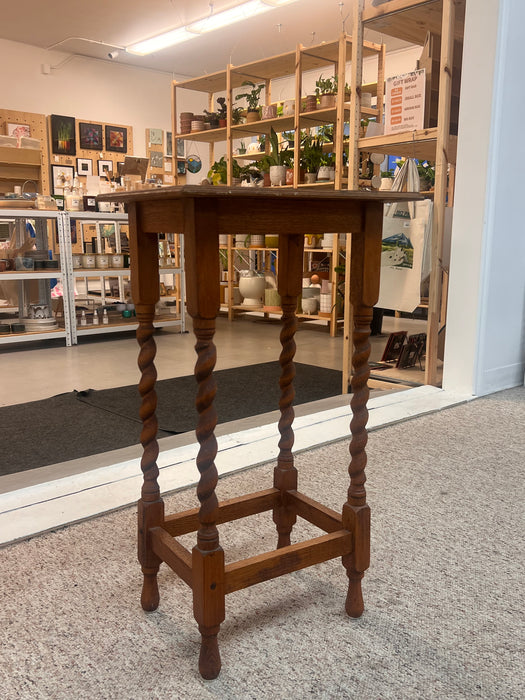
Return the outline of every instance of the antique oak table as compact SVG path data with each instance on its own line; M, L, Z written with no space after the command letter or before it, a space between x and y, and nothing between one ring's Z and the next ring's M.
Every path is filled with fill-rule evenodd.
M322 192L305 189L184 186L99 196L101 200L128 203L132 294L139 323L138 330L142 432L143 457L141 463L144 479L138 510L138 556L144 577L141 601L144 610L154 611L160 602L156 575L163 561L192 588L194 613L201 635L199 670L204 679L218 676L221 665L217 639L220 624L225 618L225 595L249 586L340 556L349 580L345 612L357 618L364 610L360 581L369 565L370 513L364 488L366 463L369 337L372 308L378 300L383 202L419 199L420 195L385 192L338 191ZM219 234L262 233L279 230L278 289L282 302L279 450L272 488L219 503L215 493L218 476L214 461L218 449L214 433L217 417L214 407L216 349L213 340L219 305ZM304 234L321 234L327 232L352 232L351 257L351 300L354 315L351 441L350 445L349 490L340 514L298 492L293 456L293 387L297 298L302 292ZM197 493L201 508L166 516L157 480L159 476L154 358L156 353L153 320L159 289L157 233L184 233L187 303L196 338L196 404L198 415L196 434L200 447L196 461L200 476ZM277 550L225 565L216 525L271 510L277 531ZM325 531L325 535L291 545L290 535L298 515ZM191 553L177 541L176 537L196 530L196 544Z

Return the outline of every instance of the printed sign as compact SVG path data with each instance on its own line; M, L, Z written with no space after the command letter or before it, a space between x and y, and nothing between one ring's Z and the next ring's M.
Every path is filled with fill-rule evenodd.
M425 72L424 68L412 72L386 79L386 101L385 134L391 134L406 131L424 129Z

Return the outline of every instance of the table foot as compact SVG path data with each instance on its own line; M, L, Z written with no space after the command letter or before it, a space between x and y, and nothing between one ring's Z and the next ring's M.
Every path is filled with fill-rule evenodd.
M199 671L202 677L207 680L213 680L219 675L221 667L221 661L218 644L217 637L220 628L218 625L214 627L206 627L199 625L199 630L201 634L201 644L199 660Z
M159 567L152 569L143 568L142 569L144 576L141 598L141 605L144 610L148 612L155 611L158 607L160 599L157 578Z
M349 585L345 605L345 609L348 615L355 618L360 617L364 610L364 602L362 592L361 584L364 574L363 572L352 571L351 569L347 569L347 573L349 580ZM343 563L345 558L343 557Z

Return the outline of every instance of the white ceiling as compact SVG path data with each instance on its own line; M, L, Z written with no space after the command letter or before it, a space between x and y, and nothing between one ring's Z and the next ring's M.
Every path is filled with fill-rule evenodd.
M183 25L209 15L211 3L207 0L89 0L83 3L60 0L23 0L23 13L15 2L3 3L0 13L0 38L20 42L47 49L56 44L54 51L83 55L109 61L108 54L113 48L124 47L166 29ZM272 10L260 16L196 38L177 46L143 57L133 56L120 50L116 62L173 73L178 77L191 77L222 70L228 62L237 65L292 50L298 42L306 46L336 39L343 28L347 33L352 34L352 0L299 0L293 4ZM213 4L216 12L232 5L238 4L239 0L215 0ZM389 51L408 45L402 42L384 37ZM372 41L381 41L382 37L372 32L364 35ZM50 50L48 62L52 65L58 59L57 54Z

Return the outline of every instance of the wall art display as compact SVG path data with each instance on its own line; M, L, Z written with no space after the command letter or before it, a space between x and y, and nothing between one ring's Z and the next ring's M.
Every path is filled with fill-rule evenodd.
M155 129L149 128L149 141L150 145L162 145L163 141L163 133L162 129Z
M177 142L177 157L180 158L184 158L185 156L185 144L184 140L180 139Z
M92 166L93 164L92 159L77 158L77 171L78 175L92 175Z
M67 182L72 183L74 175L74 169L72 166L52 165L51 170L53 194L63 195L63 189L66 183Z
M57 115L51 115L50 119L51 123L51 129L52 151L54 154L65 155L76 155L75 118L67 116Z
M111 176L113 173L113 162L110 160L97 160L98 174L100 176Z
M115 152L126 153L127 149L127 129L123 127L105 125L105 132L106 150Z
M178 160L177 163L177 174L182 175L186 173L186 161L182 160Z
M102 125L89 123L79 122L79 135L80 149L95 150L103 149L103 138Z
M198 155L193 154L187 156L186 162L187 168L190 173L197 173L201 170L202 166L202 161Z
M23 137L30 137L31 133L30 126L23 124L7 123L7 135L14 136L18 138Z
M164 162L164 157L162 152L158 151L150 151L150 166L153 168L163 168Z
M173 143L172 132L168 131L166 133L166 156L170 158L173 154Z

